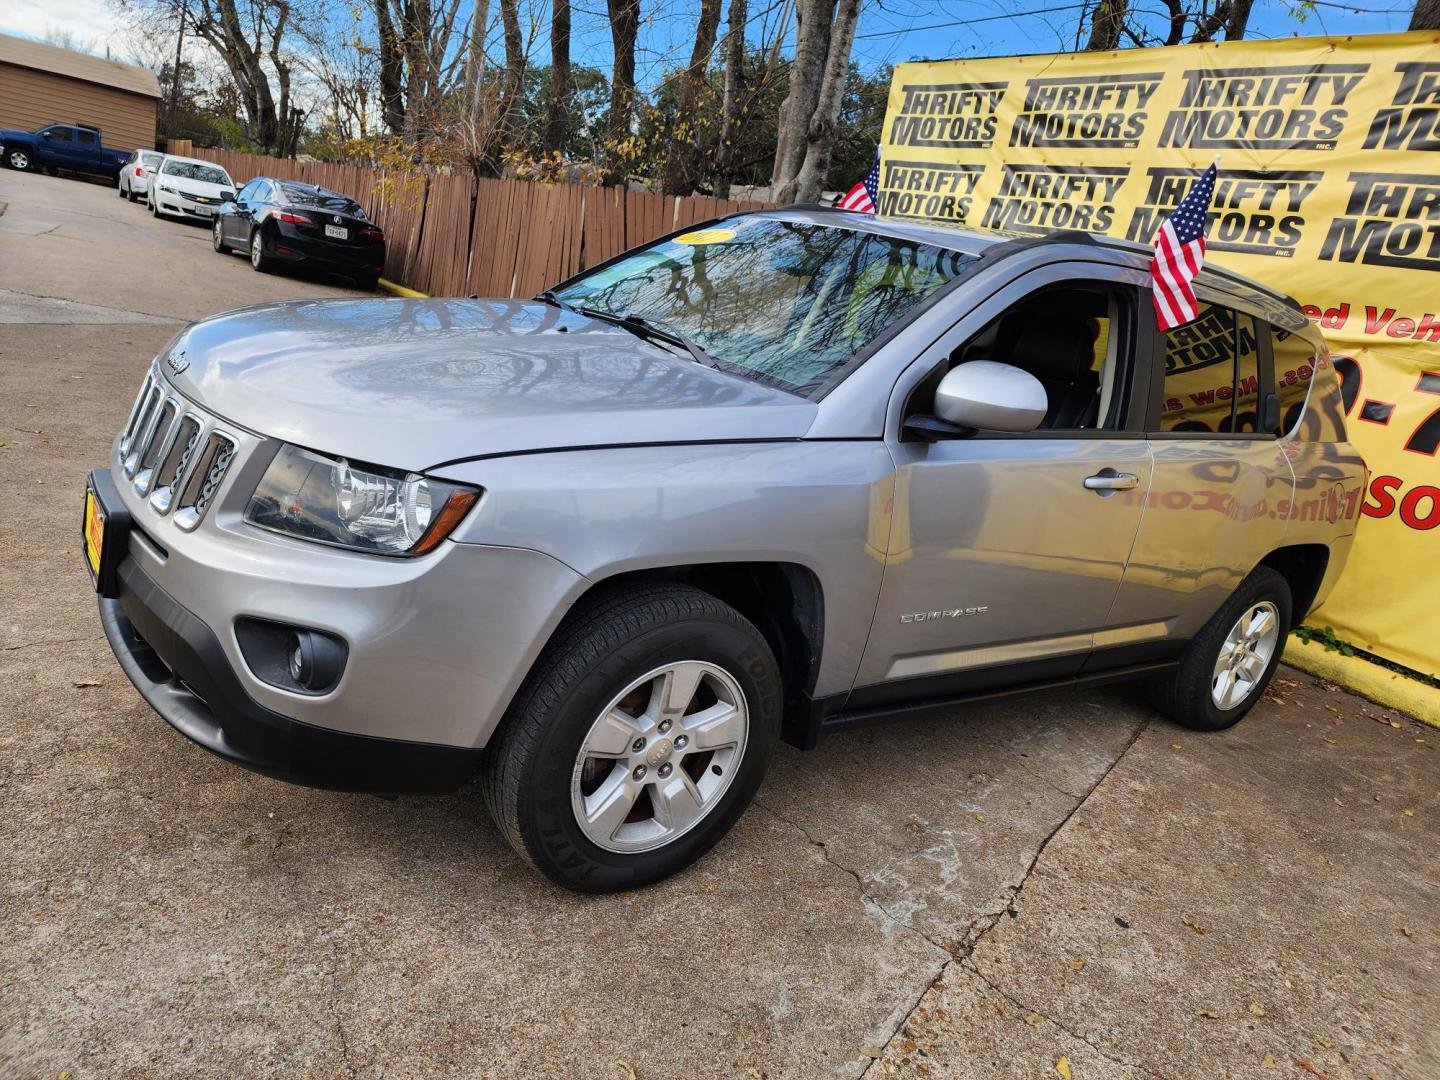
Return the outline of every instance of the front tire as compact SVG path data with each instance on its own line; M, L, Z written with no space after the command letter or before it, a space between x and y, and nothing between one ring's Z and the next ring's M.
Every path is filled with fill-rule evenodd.
M7 164L13 169L20 171L27 171L31 169L33 164L29 156L25 151L16 149L9 152L6 157Z
M217 217L212 224L212 247L215 252L223 254L228 254L228 247L224 241L221 220Z
M779 733L782 688L774 658L762 634L738 612L705 592L683 585L653 585L606 592L576 608L536 664L485 751L480 781L490 813L516 852L557 883L578 891L598 893L637 888L677 872L703 855L725 835L750 802L769 765Z
M1193 639L1176 671L1150 684L1150 698L1156 709L1179 725L1198 731L1219 731L1237 724L1257 703L1278 667L1291 626L1292 598L1288 581L1274 569L1263 566L1254 569Z

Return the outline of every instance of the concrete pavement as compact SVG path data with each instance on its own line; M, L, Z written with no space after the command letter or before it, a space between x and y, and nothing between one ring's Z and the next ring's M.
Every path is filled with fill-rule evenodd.
M681 877L641 892L592 899L558 891L520 866L473 795L391 801L298 789L235 769L195 748L151 713L121 674L102 637L77 545L81 489L129 407L147 362L184 320L248 302L349 291L250 271L244 260L213 255L204 229L154 221L100 185L5 172L0 175L0 615L0 1076L380 1076L605 1077L1057 1077L1142 1077L1430 1077L1440 1071L1440 883L1435 840L1440 769L1435 732L1288 670L1243 726L1200 737L1153 717L1137 687L1093 689L976 705L940 719L835 735L807 755L783 748L755 806L713 853Z

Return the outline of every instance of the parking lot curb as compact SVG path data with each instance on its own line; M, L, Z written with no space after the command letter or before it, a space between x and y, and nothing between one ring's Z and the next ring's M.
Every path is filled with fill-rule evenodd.
M1440 727L1440 690L1386 669L1359 656L1345 656L1337 651L1329 650L1320 642L1307 642L1291 637L1284 654L1284 662L1301 670L1336 683L1374 702L1399 711L1433 726Z
M411 289L380 277L377 285L383 290L397 296L411 298L428 298L429 294Z

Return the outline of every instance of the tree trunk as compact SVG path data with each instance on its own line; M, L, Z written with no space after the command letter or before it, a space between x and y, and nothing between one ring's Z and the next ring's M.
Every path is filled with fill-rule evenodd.
M1252 6L1254 0L1230 0L1228 13L1225 26L1225 41L1240 40L1244 38L1247 28Z
M502 98L499 122L497 126L499 137L502 143L509 140L513 120L520 105L526 61L524 53L524 43L519 21L518 0L500 0L500 6L505 54L505 70L502 85Z
M796 0L796 54L791 64L789 90L780 110L775 164L771 184L778 190L790 185L802 166L806 151L806 136L818 100L828 52L835 0Z
M1086 51L1110 51L1118 48L1128 8L1128 0L1099 0L1092 18L1091 34L1086 47Z
M663 193L669 195L690 195L694 189L693 171L697 155L699 106L706 68L715 45L720 16L721 0L700 0L700 10L696 30L696 37L688 67L681 75L681 92L670 136L662 185Z
M1410 30L1427 30L1440 29L1440 0L1416 0L1409 27Z
M635 50L640 14L640 0L607 0L614 51L614 59L606 140L606 164L603 182L607 187L622 182L628 171L630 129L635 97Z
M382 115L386 126L392 134L401 134L405 128L404 58L391 14L388 0L373 0L378 34L378 73Z
M726 60L721 122L714 162L714 196L720 199L729 199L734 157L733 143L742 120L741 95L743 89L745 46L745 26L747 18L747 0L730 0L727 35L725 44Z
M572 89L570 62L571 17L569 0L552 0L552 13L550 39L551 49L551 68L549 80L549 98L541 148L548 153L562 152L566 141Z
M808 126L804 161L791 188L776 192L776 202L815 202L819 197L831 162L837 123L845 89L861 0L839 0L833 26L824 75L815 110Z
M489 0L476 0L472 13L468 36L463 88L465 106L466 128L464 135L474 157L483 140L480 130L482 115L483 79L486 63L484 44L488 20Z

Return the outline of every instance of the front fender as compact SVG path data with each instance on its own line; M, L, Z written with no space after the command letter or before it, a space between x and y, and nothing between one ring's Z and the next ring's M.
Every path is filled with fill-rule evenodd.
M814 691L817 697L849 690L859 664L878 595L890 531L893 461L882 441L790 441L617 448L520 455L470 462L437 470L435 475L484 488L482 501L452 537L459 542L535 549L559 560L593 583L628 572L725 562L794 563L812 570L824 593L824 645Z

